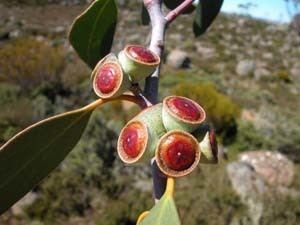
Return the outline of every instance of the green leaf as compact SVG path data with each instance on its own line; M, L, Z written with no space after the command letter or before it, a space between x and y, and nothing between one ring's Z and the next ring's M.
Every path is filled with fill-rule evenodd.
M95 0L89 7L85 12L76 18L73 24L69 35L69 39L71 44L74 48L83 61L85 62L93 69L99 60L109 53L111 48L116 27L117 19L117 6L114 0Z
M173 197L167 193L163 195L163 196L159 201L150 211L146 216L139 224L140 225L179 225L181 224Z
M0 149L0 215L4 212L27 193L54 169L57 167L73 148L79 140L87 124L92 112L96 108L97 104L93 103L83 108L62 114L46 119L31 126L16 135L4 145Z
M141 16L142 25L147 26L145 25L149 25L150 21L150 17L148 12L144 5L143 1L142 3Z
M193 26L193 30L196 37L197 37L203 34L208 28L212 23L218 14L220 10L223 3L223 0L200 0L197 6Z

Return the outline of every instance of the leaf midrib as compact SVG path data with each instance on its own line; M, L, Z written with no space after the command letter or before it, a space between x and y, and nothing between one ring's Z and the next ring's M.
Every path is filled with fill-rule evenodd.
M102 8L98 14L96 18L94 23L93 24L92 31L89 36L88 45L86 52L86 55L90 62L91 58L90 52L91 46L90 48L92 41L93 37L96 30L96 24L98 24L99 19L102 15L102 13L106 7L109 3L109 0L105 0L107 1L104 3ZM96 5L96 2L95 3Z

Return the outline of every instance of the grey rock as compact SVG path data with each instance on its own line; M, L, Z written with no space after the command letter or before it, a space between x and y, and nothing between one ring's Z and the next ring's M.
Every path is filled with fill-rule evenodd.
M228 42L231 42L233 40L233 36L229 33L225 33L224 35L223 33L223 39Z
M139 33L135 33L133 34L128 36L128 39L127 39L129 43L134 43L138 42L141 38L140 34Z
M15 204L12 206L11 210L13 214L13 215L17 216L23 214L23 210L26 206L30 205L36 200L37 196L37 194L33 192L30 192L27 194L20 200Z
M298 68L299 67L294 67L290 70L290 74L294 77L300 77L300 67Z
M298 96L300 93L299 94L300 91L300 90L299 90L295 87L293 87L290 89L290 93L291 93L296 96Z
M182 24L178 24L176 28L179 30L179 31L184 29L186 27Z
M247 20L243 18L239 18L237 21L237 25L241 27L244 27L247 21L245 21Z
M253 167L246 163L242 162L234 162L227 165L227 172L233 188L239 196L244 204L248 206L248 213L253 225L258 225L263 212L263 205L262 196L265 190L265 183L255 171Z
M143 192L151 192L152 188L152 182L148 180L138 180L135 184L134 186L138 189L142 191Z
M239 62L238 63L236 67L236 73L241 76L247 76L251 75L254 71L256 67L256 65L254 61L252 60L243 60Z
M240 161L245 162L252 166L257 174L259 174L267 183L276 187L279 186L287 186L291 184L293 180L294 176L294 167L292 162L286 157L282 154L278 152L264 151L251 151L243 153L239 156Z
M197 51L201 56L204 59L210 59L215 57L216 53L215 49L213 48L208 47L201 45L203 44L197 43L196 45Z
M254 34L251 38L251 42L256 43L260 41L261 40L261 36L257 34L255 36Z
M43 225L43 222L36 220L32 221L31 221L29 225Z
M171 51L169 55L167 57L167 64L175 68L189 68L190 66L191 61L187 53L184 51L178 49L174 49L176 50Z
M244 199L251 198L256 199L261 197L264 192L265 188L265 184L262 178L257 174L255 170L249 163L243 162L232 162L234 163L229 163L227 166L227 172L229 176L230 180L235 191Z
M50 31L56 34L64 34L66 30L66 27L62 26L57 26L55 27Z
M271 74L272 73L268 70L264 68L259 68L255 69L254 73L254 77L256 80L260 80L264 78L269 77Z
M169 39L171 39L175 41L179 41L177 42L182 41L184 40L184 36L182 34L178 33L172 33L169 35Z
M269 60L273 60L274 56L271 52L266 52L268 53L264 53L262 56L263 58Z
M122 7L126 6L128 4L129 0L118 0L118 4Z
M21 31L19 29L15 29L17 30L14 30L9 33L9 37L13 39L19 38L21 35Z

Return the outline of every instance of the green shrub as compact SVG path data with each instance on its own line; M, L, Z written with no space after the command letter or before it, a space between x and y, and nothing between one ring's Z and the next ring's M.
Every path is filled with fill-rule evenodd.
M285 82L289 82L291 81L290 76L288 72L284 70L281 70L275 73L276 78Z
M16 40L3 46L0 50L0 58L2 59L0 62L0 81L4 81L13 83L18 85L24 90L31 90L44 83L49 82L54 82L58 80L58 75L62 70L64 66L64 56L60 48L55 48L50 46L47 42L43 41L38 41L32 38L27 38Z
M299 155L300 149L300 119L297 113L298 112L296 112L291 115L287 115L283 116L281 113L281 118L278 122L278 123L274 129L275 131L276 129L276 134L275 134L272 142L274 147L273 148L283 153L289 157L292 160L297 163L300 163L300 153Z
M6 141L19 131L33 123L35 121L34 116L32 105L30 100L22 97L15 101L13 101L8 104L3 105L0 112L0 143Z
M240 114L240 110L239 106L232 101L229 97L217 91L214 85L210 84L197 84L183 83L176 86L172 89L171 94L179 95L187 97L192 99L198 102L206 110L208 120L212 122L219 133L231 135L231 134L235 133L235 128L236 120Z
M0 83L0 103L1 107L0 116L0 143L6 141L22 129L39 120L43 119L48 116L53 114L53 110L52 105L46 97L42 95L35 97L28 98L24 93L23 95L21 88L15 85L8 83Z
M271 145L270 139L257 130L252 123L247 121L239 120L237 124L238 130L235 141L231 147L231 151L235 151L233 152L236 153L243 151L252 150L269 149Z
M0 106L5 105L17 100L21 95L21 91L19 87L15 85L8 83L1 83L0 81Z
M263 107L257 113L257 117L262 119L256 119L253 121L238 120L237 127L238 132L236 136L235 142L230 146L231 150L237 153L241 151L250 150L259 150L264 149L278 151L282 152L295 162L298 163L300 162L300 119L297 112L291 112L289 108L285 108L278 106L267 105L267 107Z

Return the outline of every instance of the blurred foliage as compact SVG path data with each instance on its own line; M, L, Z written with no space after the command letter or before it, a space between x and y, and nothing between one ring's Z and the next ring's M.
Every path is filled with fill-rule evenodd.
M281 192L275 190L271 190L265 197L264 201L265 209L261 219L261 225L267 225L271 224L278 225L286 224L291 225L298 225L300 220L300 196L299 192L300 188L300 167L298 163L294 167L295 171L295 175L294 180L290 188L292 189L286 189Z
M181 218L183 218L183 225L196 225L200 224L205 225L209 225L230 224L232 218L242 215L245 211L245 208L232 188L229 180L225 172L225 168L226 164L221 164L216 167L214 166L207 166L203 165L191 175L183 180L182 182L178 182L178 186L176 189L176 200Z
M209 121L212 122L218 133L219 133L227 137L235 136L236 132L236 120L240 114L240 110L239 106L232 101L229 97L219 92L213 84L206 83L202 84L181 83L177 85L172 89L171 93L175 95L185 96L194 100L200 104L205 110Z
M281 152L288 156L290 159L297 163L300 163L300 118L298 115L299 112L295 112L295 113L291 115L289 114L282 116L276 125L274 129L276 131L272 140L274 140L272 143L272 149L276 149ZM280 113L279 111L277 115L281 114Z
M277 78L285 82L289 82L291 81L290 76L288 72L289 71L281 70L276 73L275 74L276 78Z
M284 224L295 225L299 224L300 218L300 198L299 194L298 196L280 194L272 192L272 196L269 196L265 201L265 203L266 207L261 219L261 225L267 225L271 224L274 225L280 225Z
M42 5L47 3L49 1L47 0L4 0L3 3L6 4L10 5L17 4L32 5Z
M1 0L3 1L2 3L10 5L20 4L27 5L38 5L53 4L62 3L65 1L63 0ZM79 0L76 2L81 3L85 3L88 1L84 0ZM73 0L69 1L72 2L72 1Z
M7 83L0 83L0 103L1 107L0 116L0 143L6 141L10 138L17 132L21 130L21 128L33 122L33 117L34 117L32 108L32 104L30 100L26 98L22 97L20 88L18 86Z
M18 85L24 90L30 90L44 83L55 82L59 79L58 75L62 70L64 66L64 56L60 48L54 48L50 46L48 42L42 41L38 41L32 38L28 38L26 39L21 39L13 41L10 43L3 46L0 50L0 58L5 60L0 60L0 81L4 81L13 83Z
M218 52L214 58L206 60L196 51L195 44L186 37L184 42L192 59L192 67L188 70L176 70L164 65L161 79L160 96L175 94L186 96L200 102L206 110L209 120L223 137L235 136L234 142L227 143L228 138L223 139L224 148L229 147L229 157L242 151L261 149L278 150L284 153L295 162L300 163L300 122L297 110L297 97L290 92L296 83L292 83L288 68L282 66L282 54L278 54L285 40L285 32L271 33L273 42L277 47L270 46L270 50L276 57L270 59L273 77L262 82L249 77L246 81L232 75L242 49L260 49L267 51L256 41L253 46L247 47L253 34L261 35L263 40L270 37L267 23L248 19L243 26L243 35L236 29L232 29L233 20L240 21L240 17L220 16L220 26L214 26L201 40L204 44L209 41ZM62 225L85 224L108 225L134 225L139 214L152 207L150 171L146 164L139 166L125 166L116 156L116 141L118 133L126 121L136 114L138 110L126 103L114 102L95 112L80 143L61 165L33 191L38 197L32 204L26 207L24 214L14 216L9 212L0 216L0 224L15 225ZM52 40L38 41L33 38L25 38L1 43L0 59L0 140L1 144L29 124L45 117L84 105L95 98L90 83L89 76L90 72L84 64L71 54L66 57L60 47L55 47L50 44ZM188 177L180 179L176 182L176 202L184 225L209 224L232 224L236 221L243 225L247 211L232 188L225 171L226 163L217 166L202 166ZM264 201L265 207L260 225L275 224L297 225L300 218L299 197L270 192ZM239 118L241 107L254 110L263 120L246 121ZM295 179L290 189L300 190L300 166L295 163ZM5 0L10 4L44 4L47 0ZM186 22L180 32L186 32L189 17L181 17L182 24ZM177 48L179 43L170 39L166 48ZM225 43L235 43L239 47L235 52ZM239 107L232 99L241 98ZM180 26L174 26L169 28L178 32ZM137 20L128 17L131 24ZM275 78L283 81L274 83Z
M252 121L242 120L238 120L238 132L235 140L230 147L230 151L238 152L252 150L270 150L279 151L283 153L289 157L292 161L299 163L300 161L300 118L294 113L286 112L286 110L280 109L277 107L268 106L268 107L261 109L258 113L259 119Z
M13 101L15 101L21 96L21 92L20 87L17 86L9 83L3 83L5 82L1 83L0 84L0 105L4 105L8 104Z
M5 141L9 139L14 133L31 124L34 120L34 113L32 107L31 101L25 98L21 98L16 101L9 104L4 105L1 109L0 114L0 131L2 127L3 129L8 128L2 135L2 138L0 135L0 140L2 139ZM14 109L13 111L10 109Z
M231 147L231 150L237 152L245 151L250 150L254 150L267 149L269 148L271 144L271 140L270 139L263 135L258 131L257 130L252 123L247 121L239 120L238 123L238 133L236 137L235 141Z

